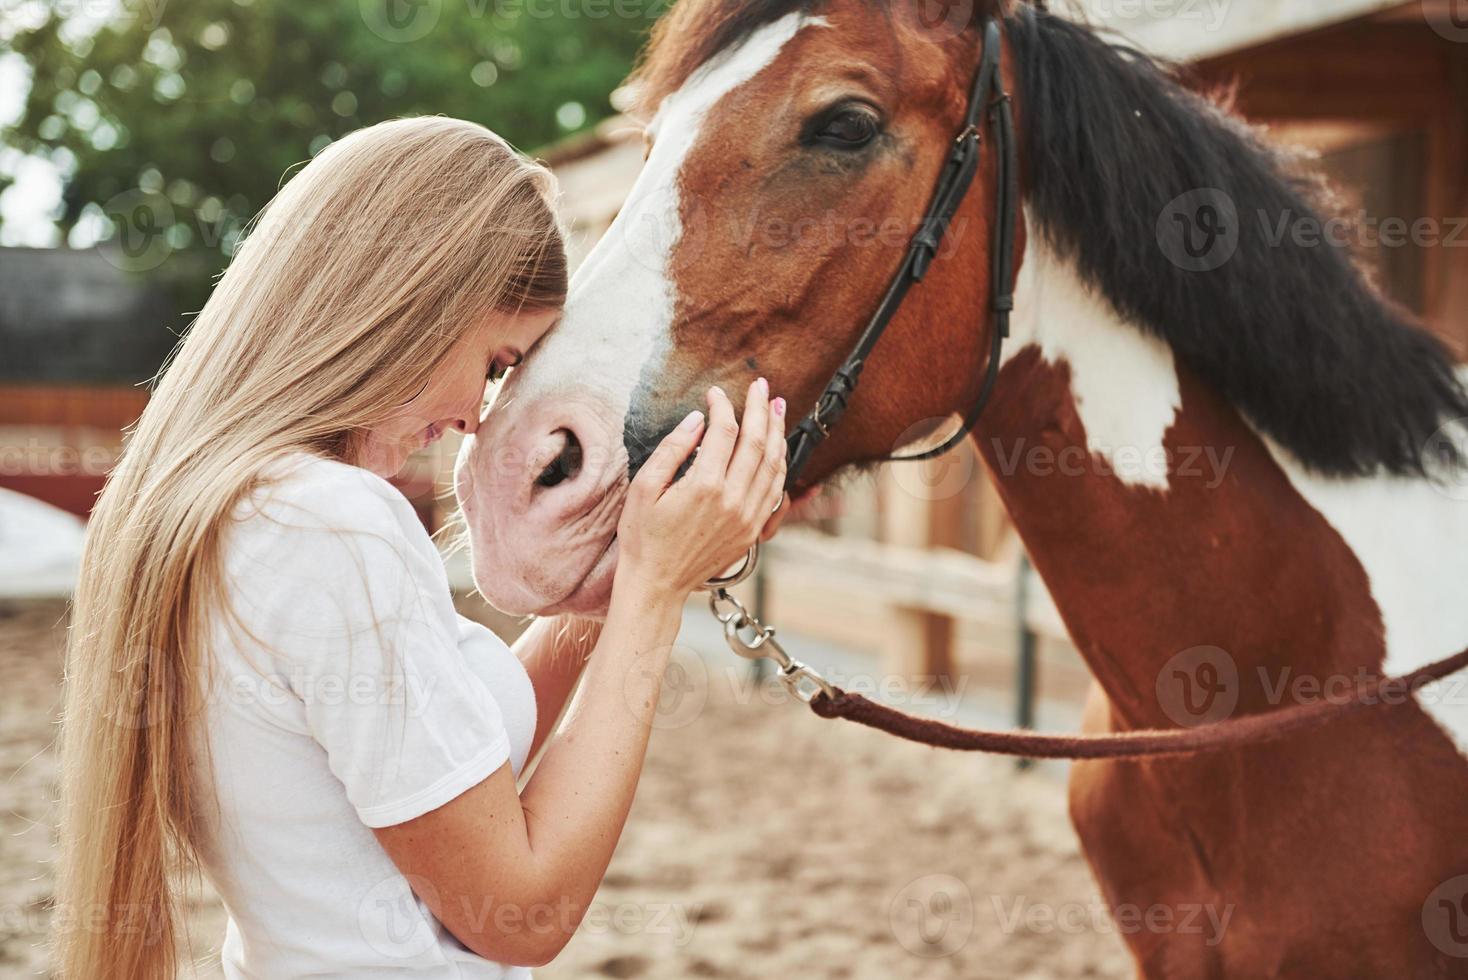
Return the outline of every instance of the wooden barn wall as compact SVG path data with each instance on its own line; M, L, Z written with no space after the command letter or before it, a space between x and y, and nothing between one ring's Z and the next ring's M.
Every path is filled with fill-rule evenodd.
M1375 218L1433 219L1435 243L1376 247L1364 255L1393 297L1418 313L1463 356L1468 353L1468 192L1468 44L1454 43L1431 29L1413 8L1201 61L1191 70L1201 87L1236 87L1236 104L1244 115L1321 152L1321 168L1340 185L1346 199Z

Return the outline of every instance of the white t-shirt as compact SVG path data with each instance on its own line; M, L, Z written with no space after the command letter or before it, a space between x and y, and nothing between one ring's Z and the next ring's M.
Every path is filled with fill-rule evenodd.
M278 980L300 977L526 978L530 971L488 962L462 947L421 902L368 829L403 823L450 801L509 762L518 775L536 730L536 707L529 679L513 653L490 631L456 614L441 559L407 500L387 482L361 468L297 453L275 465L276 479L240 506L221 538L226 590L235 614L215 622L205 725L210 761L203 790L219 802L201 832L204 867L230 914L222 954L227 977Z

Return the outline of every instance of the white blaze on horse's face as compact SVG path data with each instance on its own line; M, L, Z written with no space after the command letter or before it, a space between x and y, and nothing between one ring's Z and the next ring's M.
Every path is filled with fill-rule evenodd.
M461 452L457 484L472 539L475 583L496 607L515 613L574 612L593 615L606 609L616 559L615 532L626 487L629 455L624 442L624 425L642 377L656 375L672 347L671 334L677 295L667 269L681 234L679 177L686 157L699 140L703 119L722 98L763 71L797 32L814 21L794 13L760 28L739 46L716 57L663 102L649 128L654 144L645 166L612 226L575 274L563 320L509 377L485 423Z

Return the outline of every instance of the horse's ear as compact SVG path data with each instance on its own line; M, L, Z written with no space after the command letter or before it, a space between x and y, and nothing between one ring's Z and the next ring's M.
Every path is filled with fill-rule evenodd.
M892 0L891 7L894 21L903 27L934 36L936 40L946 40L979 28L988 18L1006 18L1023 0Z

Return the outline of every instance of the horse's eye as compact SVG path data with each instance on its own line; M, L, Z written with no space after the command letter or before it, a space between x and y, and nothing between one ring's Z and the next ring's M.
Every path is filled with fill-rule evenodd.
M868 109L853 106L841 109L822 122L813 134L814 141L838 148L851 149L866 146L876 137L879 129L879 121L876 115Z

